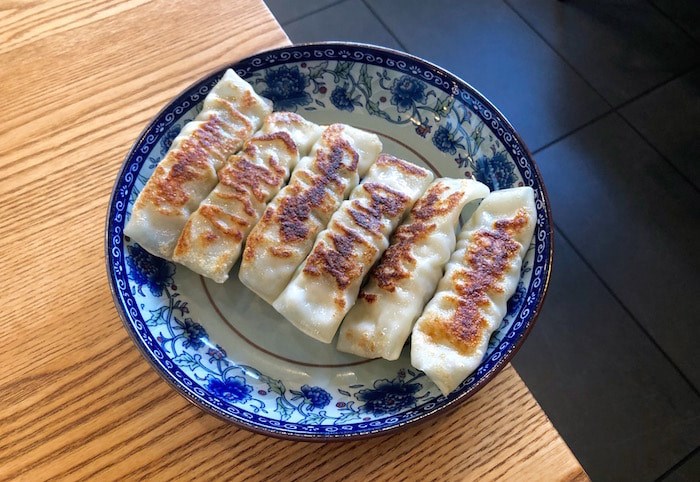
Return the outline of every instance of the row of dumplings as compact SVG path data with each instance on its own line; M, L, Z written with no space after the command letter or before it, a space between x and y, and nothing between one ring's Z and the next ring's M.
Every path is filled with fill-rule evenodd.
M318 126L293 113L272 111L270 102L256 94L250 85L229 69L208 95L198 116L184 127L136 200L124 233L153 254L182 264L196 272L222 283L240 256L240 280L303 332L319 341L330 343L340 328L337 349L364 357L396 360L412 332L411 364L426 373L446 395L452 391L481 363L490 336L506 314L506 302L516 289L522 260L532 239L536 217L533 191L529 187L490 192L486 186L474 180L441 178L436 180L430 171L383 153L378 136L341 124ZM456 238L455 229L465 204L484 199Z

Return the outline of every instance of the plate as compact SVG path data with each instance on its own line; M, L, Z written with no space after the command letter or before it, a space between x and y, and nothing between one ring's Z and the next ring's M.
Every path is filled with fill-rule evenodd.
M520 137L499 111L471 86L445 70L413 56L375 46L344 43L325 43L294 46L263 52L227 66L195 83L165 107L145 129L127 156L114 185L106 226L106 265L115 303L130 337L157 372L188 400L206 411L249 430L282 438L321 441L352 439L391 432L430 418L469 399L501 370L524 341L540 309L547 287L552 261L552 226L548 201L540 173ZM476 371L448 396L442 396L436 386L421 372L411 367L407 346L398 361L366 360L336 351L334 344L327 345L306 337L237 280L238 264L227 283L219 285L175 264L153 256L122 234L135 198L183 125L196 116L206 95L229 66L253 85L256 91L274 102L276 110L290 110L320 124L342 122L379 134L385 151L432 169L437 176L474 177L495 189L531 185L536 193L537 225L533 241L525 259L518 288L508 305L508 313L490 341L488 353Z

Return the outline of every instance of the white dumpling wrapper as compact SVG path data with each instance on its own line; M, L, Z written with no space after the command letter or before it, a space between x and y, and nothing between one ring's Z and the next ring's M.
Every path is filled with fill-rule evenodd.
M536 223L534 192L529 186L491 192L482 202L459 235L456 248L434 295L413 328L411 342L411 365L425 372L445 396L456 389L479 365L485 355L490 337L499 326L506 313L508 300L517 288L523 259L531 243Z
M242 283L267 302L272 303L289 283L295 271L311 250L317 234L325 228L332 215L376 160L383 146L377 136L343 124L333 124L325 129L307 157L302 158L295 168L287 185L274 197L249 235L242 255L239 276Z
M254 92L250 85L229 68L204 100L202 110L195 119L184 126L136 199L124 232L146 250L159 257L170 259L181 232L191 214L218 183L217 172L231 155L239 151L243 144L260 126L263 120L272 110L271 103Z
M326 230L320 233L309 256L299 268L288 286L273 303L273 307L301 331L318 340L327 343L331 342L343 318L354 304L365 276L387 247L390 235L433 179L432 172L383 153L370 169L368 175L332 217Z
M489 188L476 180L441 178L432 183L413 207L409 215L392 237L391 244L369 274L367 282L361 290L357 301L345 318L340 328L337 347L341 351L368 358L398 359L414 323L433 294L456 244L455 230L465 204L488 196Z
M239 256L244 242L252 228L256 224L270 199L279 191L289 177L290 169L294 167L300 158L309 152L313 143L319 138L322 128L293 113L285 112L274 112L267 117L260 131L247 141L239 154L230 157L218 173L219 183L190 217L183 229L173 254L173 260L200 274L221 283L227 280L229 272Z

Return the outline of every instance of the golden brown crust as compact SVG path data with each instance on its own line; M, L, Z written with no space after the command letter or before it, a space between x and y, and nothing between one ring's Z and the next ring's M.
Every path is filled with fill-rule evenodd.
M436 218L436 217L443 216L454 210L462 201L465 194L461 191L457 191L446 198L444 200L440 198L443 193L449 189L447 185L441 183L437 183L432 186L416 203L410 215L419 220L424 221Z
M268 142L277 144L285 153L287 157L292 157L297 156L298 148L291 136L287 132L277 131L266 134L259 134L255 136L247 142L243 150L245 152L249 152L250 157L254 157L258 144Z
M372 263L377 249L361 235L359 231L349 226L344 226L339 223L333 223L328 234L333 246L329 248L324 241L316 245L306 262L304 272L313 276L318 276L322 273L326 273L333 277L339 288L343 290L351 283L363 275L364 267ZM356 199L345 204L348 216L353 220L355 226L372 236L381 236L381 221L386 217L396 217L405 210L410 200L408 196L377 183L369 182L362 184L363 189L370 197Z
M282 246L273 246L270 250L273 255L280 258L288 258L292 256L294 252L290 249L286 247Z
M364 299L367 303L371 304L376 302L378 298L379 297L375 294L369 293L362 291L361 290L358 296L358 299Z
M246 110L250 109L259 103L258 99L254 97L250 90L245 90L241 99L240 100L240 104L243 110Z
M185 225L178 241L174 250L174 256L176 257L188 252L189 252L191 244L190 239L192 238L191 233L191 225L188 221Z
M209 222L212 229L208 229L201 233L196 238L196 242L200 245L207 246L217 241L222 237L226 238L235 242L240 242L243 236L242 229L248 226L250 221L228 213L218 206L214 206L206 204L198 207L198 214ZM184 227L174 251L174 257L180 257L187 256L191 251L192 242L195 238L192 233L192 225L189 221ZM231 226L239 226L240 229L235 228ZM222 219L228 222L222 222Z
M418 222L408 225L400 226L396 231L393 237L391 245L385 252L379 262L373 269L370 275L376 282L378 287L388 292L394 292L398 283L402 280L410 277L416 263L415 259L411 253L411 247L420 240L428 236L435 228L435 224L426 224L422 222Z
M235 158L219 171L219 181L224 185L234 192L241 193L244 197L246 206L251 205L250 194L260 203L264 202L266 198L266 191L263 187L274 188L278 186L283 182L285 175L285 170L273 157L268 160L269 167L251 162L245 158L237 155Z
M264 246L265 242L265 235L264 237L265 228L271 224L274 214L272 210L268 208L264 212L261 218L251 232L246 241L246 245L243 252L243 257L245 261L250 262L254 261L256 257L256 251L260 246Z
M241 154L230 157L227 163L218 173L220 183L224 188L219 188L211 195L222 200L236 200L248 218L235 215L219 206L205 203L198 208L197 214L208 221L210 226L198 234L196 241L200 246L207 246L222 238L234 243L241 242L247 229L258 214L253 202L260 204L265 202L269 191L277 187L283 182L286 171L272 155L268 160L268 166L258 164L248 160L259 156L260 144L268 142L277 144L280 149L291 150L290 155L296 154L296 145L287 133L274 133L269 135L257 137L248 141ZM174 252L176 256L186 255L192 244L192 229L188 221Z
M274 112L269 115L266 120L266 123L271 124L278 124L286 126L301 126L308 123L303 117L295 113L282 111L280 112Z
M280 239L285 243L299 242L307 239L310 231L308 220L312 210L318 209L326 213L333 209L334 205L328 192L328 185L332 183L341 188L345 184L339 173L343 171L357 171L358 154L336 131L329 134L323 132L331 147L319 149L314 161L316 174L306 178L309 185L304 187L295 184L291 193L283 199L275 214L276 219L280 227ZM351 161L349 165L345 162L349 154ZM330 126L326 131L331 130Z
M413 220L412 224L399 226L392 237L391 244L370 274L376 282L378 287L389 292L394 292L398 283L402 280L408 278L415 267L415 260L411 253L412 247L424 239L437 228L435 223L429 221L452 211L458 207L464 196L463 192L456 192L441 200L441 195L449 188L445 185L437 182L415 204L410 215Z
M253 134L255 128L250 119L240 112L233 103L223 98L215 97L209 101L210 107L217 110L212 114L221 118L224 123L224 130L230 134L238 136L241 135L246 138Z
M330 275L335 281L340 290L344 290L351 282L362 275L363 267L372 262L377 249L355 230L347 228L338 224L334 224L334 231L329 233L330 246L325 239L317 244L307 259L303 270L305 274L316 277L326 274ZM365 249L359 250L355 248L362 244Z
M243 234L240 229L233 228L228 226L238 226L243 229L248 226L249 221L226 212L225 210L218 206L206 205L202 205L199 209L199 214L210 222L213 227L222 235L237 242L241 241ZM228 225L221 222L222 219L228 220ZM205 234L206 237L211 231Z
M377 165L390 167L411 176L420 177L427 177L431 174L425 169L419 167L409 162L388 154L382 153L376 161Z
M333 124L324 130L321 136L322 147L317 150L312 166L308 171L299 171L293 175L298 179L288 185L282 199L276 207L266 209L261 219L248 237L243 255L245 261L252 262L255 258L258 250L269 244L265 238L264 233L273 226L277 227L280 247L269 247L269 253L273 256L281 258L292 257L292 251L281 246L288 245L303 244L317 235L318 227L310 219L314 213L332 214L336 209L338 201L333 197L332 192L337 192L345 189L347 172L356 172L359 159L359 155L348 141L342 135L344 128L342 124Z
M211 175L214 169L210 159L214 157L218 159L224 159L225 153L236 151L241 145L243 136L231 137L225 133L227 122L216 114L212 114L208 119L198 126L191 136L180 144L179 148L168 152L172 165L167 173L162 165L158 166L139 199L139 203L149 203L156 207L165 214L176 212L189 201L189 196L184 188L186 184ZM249 121L243 118L249 126Z
M361 185L369 195L369 204L365 206L367 199L358 199L350 202L348 209L348 213L353 219L356 225L373 235L380 234L381 221L385 217L395 217L405 209L410 201L409 197L399 192L377 183L368 182Z
M489 292L502 292L502 284L509 266L519 254L521 247L513 238L527 226L529 219L528 212L521 208L512 218L497 221L491 229L483 229L474 233L467 247L463 262L463 268L456 271L452 277L455 295L448 298L455 308L454 316L449 319L431 318L424 321L420 328L434 343L450 345L463 355L473 354L480 341L488 323L482 312L490 303Z

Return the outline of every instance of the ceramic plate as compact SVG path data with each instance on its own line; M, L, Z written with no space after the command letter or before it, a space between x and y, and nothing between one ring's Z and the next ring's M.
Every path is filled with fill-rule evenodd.
M324 43L289 47L261 53L230 65L261 94L275 102L275 109L294 111L319 124L344 122L380 135L385 151L434 170L436 176L473 177L496 189L527 185L535 188L538 219L534 240L525 259L518 288L509 303L507 315L490 342L488 352L478 369L454 392L444 397L423 373L411 367L408 345L398 361L366 360L336 351L335 344L318 343L300 332L238 281L236 265L228 282L219 285L173 263L152 256L122 234L134 200L183 125L196 116L207 93L223 74L224 68L199 81L176 98L149 124L128 155L114 185L106 227L106 253L108 274L117 308L132 339L156 371L186 398L206 411L251 430L282 438L324 440L347 439L390 432L425 419L467 400L499 371L515 353L535 321L547 287L552 255L550 210L541 177L522 140L502 115L481 95L461 79L421 59L380 47L342 43Z

